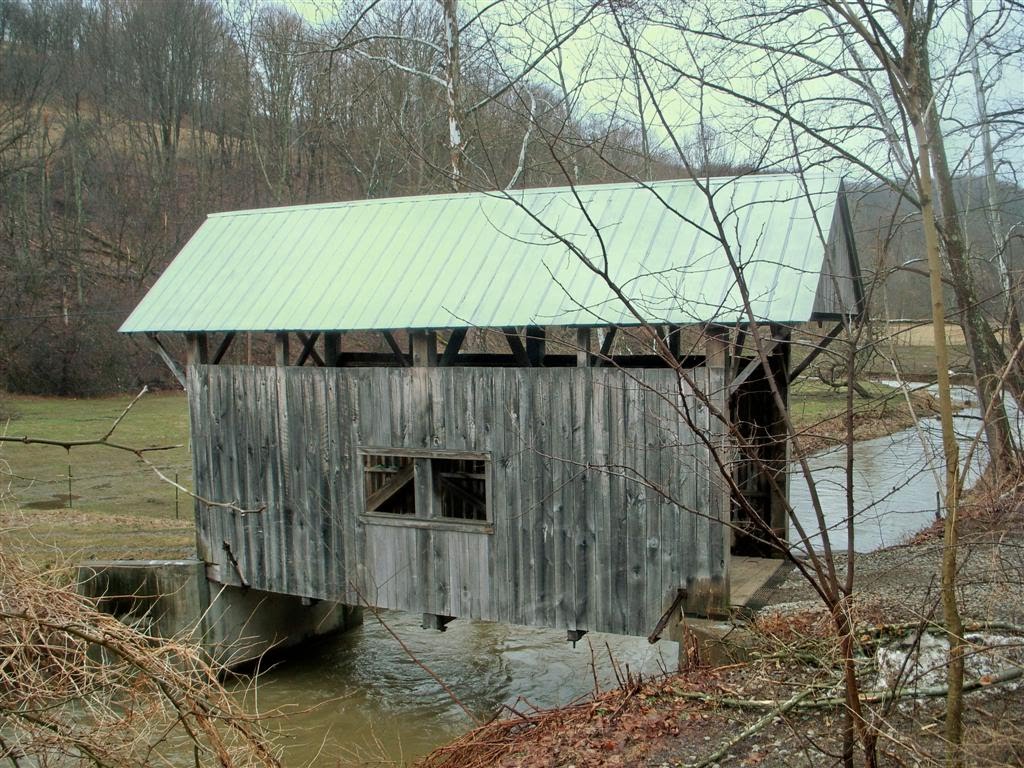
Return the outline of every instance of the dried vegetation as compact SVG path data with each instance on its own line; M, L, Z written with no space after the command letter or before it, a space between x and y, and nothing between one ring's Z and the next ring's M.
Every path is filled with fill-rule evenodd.
M66 572L40 573L27 565L6 541L0 549L0 760L12 766L96 766L122 768L191 762L204 766L276 768L280 764L258 721L242 710L218 681L219 670L209 664L198 647L189 643L155 639L97 610L91 602L76 593Z

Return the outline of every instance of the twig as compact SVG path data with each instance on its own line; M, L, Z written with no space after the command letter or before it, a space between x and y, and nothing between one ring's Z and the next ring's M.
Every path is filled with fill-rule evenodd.
M111 436L132 408L149 389L145 385L140 391L118 416L105 434L99 438L70 441L26 436L14 437L0 434L0 442L17 443L28 445L46 445L64 448L68 453L73 448L92 446L105 447L130 453L145 464L164 482L176 488L195 500L207 506L226 509L243 514L257 514L265 511L265 505L254 508L245 508L234 502L218 502L202 497L164 474L155 464L148 460L145 454L182 448L182 444L144 447L138 447L109 441Z
M148 391L148 386L144 385L140 391L128 404L114 421L107 433L101 438L101 442L106 442L108 438L112 435L124 418L132 408Z
M1015 624L1006 622L989 622L968 622L964 624L964 633L975 632L996 631L1024 635L1024 625ZM908 622L857 628L858 634L872 636L879 636L889 634L898 634L910 631L918 631L921 625L917 622ZM947 630L942 624L929 624L923 631L938 634L946 634Z

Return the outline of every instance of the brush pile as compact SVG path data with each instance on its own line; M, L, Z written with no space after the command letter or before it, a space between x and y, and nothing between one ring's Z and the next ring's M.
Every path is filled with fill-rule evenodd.
M189 762L226 768L278 768L279 762L256 720L242 711L218 680L219 670L209 664L197 645L154 639L102 612L75 591L66 573L41 573L28 566L5 541L0 547L0 759L11 766L106 766L120 768Z

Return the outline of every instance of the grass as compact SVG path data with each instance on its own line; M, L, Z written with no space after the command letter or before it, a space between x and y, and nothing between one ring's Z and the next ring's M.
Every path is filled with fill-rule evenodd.
M845 412L847 397L845 389L836 389L818 381L801 377L791 387L790 413L798 429L804 430L841 415ZM882 407L881 400L887 398L891 401L895 399L891 397L895 391L892 387L869 381L861 384L873 397L869 400L854 394L854 411L873 410ZM896 392L899 399L888 405L897 405L904 402L902 396Z
M191 499L158 478L154 472L130 453L99 446L78 447L68 452L58 447L6 443L0 446L0 487L2 491L2 526L36 558L95 559L183 557L195 550ZM3 426L7 435L68 440L101 438L130 401L132 396L80 399L11 396L6 400L11 416ZM135 447L177 445L171 450L148 454L168 477L178 476L183 486L191 487L187 405L183 392L145 395L121 422L112 440Z

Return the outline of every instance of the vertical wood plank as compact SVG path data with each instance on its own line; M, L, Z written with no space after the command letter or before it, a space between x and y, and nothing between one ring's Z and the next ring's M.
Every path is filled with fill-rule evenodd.
M556 399L551 384L553 370L538 370L529 377L533 383L531 395L532 403L532 417L526 430L532 437L532 483L535 497L530 504L532 511L530 525L532 533L530 564L532 575L534 609L531 617L539 626L555 626L554 610L557 597L554 581L555 564L553 546L555 535L555 502L551 480L551 464L558 460L553 458L552 439L551 400Z
M624 482L626 525L616 535L625 537L625 559L626 579L625 622L626 632L643 635L647 616L646 587L655 577L647 572L647 520L648 514L646 481L652 476L648 471L646 444L646 415L644 409L644 389L643 370L633 374L640 381L628 379L624 382L623 415L624 450L623 465L628 468Z
M590 366L591 328L576 328L576 363L577 367L585 367Z
M615 567L611 538L605 534L612 526L612 508L615 502L612 492L612 485L607 469L611 456L610 439L609 401L612 397L608 390L609 375L607 371L595 372L590 414L592 428L588 436L588 462L596 467L589 489L588 499L593 504L590 513L594 528L595 554L593 576L589 589L591 627L595 629L614 626L608 606L613 596Z
M574 619L572 629L588 630L598 626L591 598L591 591L596 584L597 556L596 533L596 518L594 492L596 475L589 467L593 457L592 451L594 443L593 412L594 385L595 371L585 367L577 372L573 388L573 454L582 466L579 478L574 484L574 507L572 511L575 533L573 552L575 556L574 579Z
M324 352L324 362L326 367L337 367L341 361L341 342L342 334L338 332L327 332L323 334Z
M629 568L627 544L628 523L626 485L622 469L626 464L625 404L627 383L624 377L612 373L606 376L607 457L609 485L609 499L606 524L603 532L608 541L611 591L604 593L606 624L612 632L625 633L627 626L626 616L628 601L627 573Z
M285 332L279 332L275 334L274 352L275 366L282 367L290 365L289 333Z

